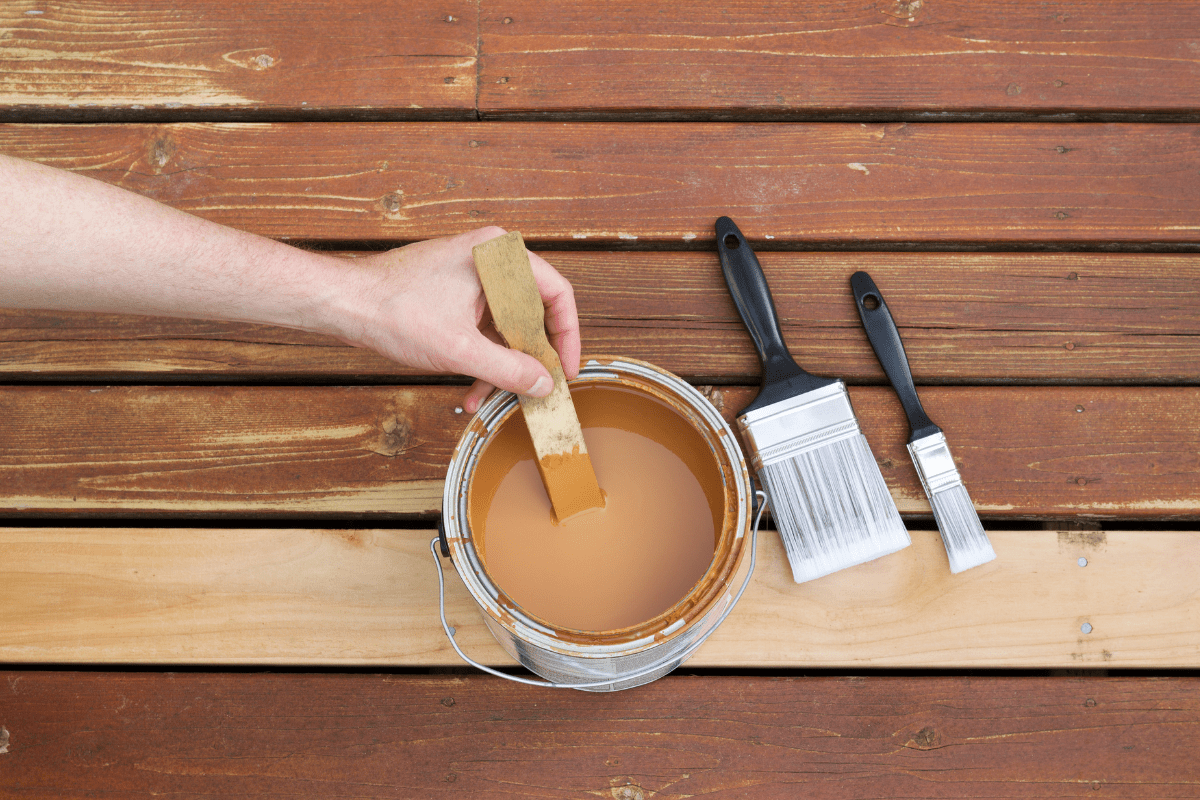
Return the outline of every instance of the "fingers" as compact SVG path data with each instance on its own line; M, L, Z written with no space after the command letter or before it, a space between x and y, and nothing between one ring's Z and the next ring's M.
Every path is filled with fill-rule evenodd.
M468 414L474 414L483 402L491 393L494 388L490 383L477 379L463 396L462 403L463 410Z
M519 394L543 397L547 396L553 388L553 381L547 369L535 358L492 341L478 331L473 331L471 335L459 344L453 366L454 371L473 376L486 384ZM478 383L468 392L468 398L485 397L489 389Z
M545 315L547 331L550 335L551 344L558 353L568 380L577 376L579 369L581 342L577 309L571 284L545 260L531 252L529 257L536 284L546 309Z

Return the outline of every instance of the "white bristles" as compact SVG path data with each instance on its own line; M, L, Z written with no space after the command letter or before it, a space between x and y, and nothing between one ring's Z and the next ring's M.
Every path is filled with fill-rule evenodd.
M947 552L951 573L957 573L984 564L996 558L994 550L981 524L965 486L960 483L931 494L929 498Z
M803 582L895 552L909 545L911 540L892 500L864 436L860 433L764 466L757 471L767 493L773 516L779 529L796 583Z
M943 433L939 431L909 443L908 448L925 492L930 501L947 553L952 574L995 560L996 555L981 524L950 451Z

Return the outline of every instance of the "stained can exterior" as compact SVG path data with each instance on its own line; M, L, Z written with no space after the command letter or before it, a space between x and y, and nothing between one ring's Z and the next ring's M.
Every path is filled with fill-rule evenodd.
M668 612L646 624L619 632L589 633L553 628L525 614L493 585L476 550L469 526L468 491L476 462L489 437L519 404L514 394L495 393L479 410L458 442L449 466L443 497L443 527L454 567L483 613L484 622L502 647L522 665L553 683L566 684L605 682L590 691L617 691L650 682L678 667L692 650L713 632L748 578L751 560L748 556L753 491L741 450L732 430L708 400L682 379L647 363L631 359L596 359L588 361L572 385L614 384L651 395L667 403L705 437L720 470L725 498L724 521L717 538L713 560L704 576L676 606L677 613Z

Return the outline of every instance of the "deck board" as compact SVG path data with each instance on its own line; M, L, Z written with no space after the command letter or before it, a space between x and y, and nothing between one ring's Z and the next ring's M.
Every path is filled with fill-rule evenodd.
M33 518L188 518L195 519L428 518L440 511L442 486L450 456L468 418L454 411L463 387L397 386L325 387L201 386L147 387L0 386L0 517L15 521ZM994 519L1200 519L1200 427L1200 388L1080 387L928 387L921 394L928 413L945 431L979 513ZM929 508L906 449L909 427L891 388L854 386L850 391L857 415L899 509L906 515L929 516ZM717 387L706 391L728 420L755 395L749 387Z
M436 3L402 3L381 15L378 4L361 0L324 4L248 4L219 0L192 0L184 5L166 0L66 1L49 4L6 4L0 11L0 118L11 121L60 120L307 118L334 114L350 118L473 118L476 92L477 30L475 4L462 0L440 0Z
M688 797L769 799L796 797L1075 797L1094 793L1125 798L1197 797L1193 754L1200 744L1200 689L1195 678L925 678L921 677L671 678L629 692L606 695L555 692L511 685L486 677L88 673L11 671L4 674L7 742L1 797L74 797L97 792L135 798L155 796L276 798L311 797L314 783L325 797L408 798L612 797L621 800Z
M798 360L813 372L837 375L852 383L883 383L884 377L866 340L848 288L848 276L858 269L869 270L885 293L901 331L915 377L922 384L1016 383L1193 384L1200 380L1200 319L1191 300L1200 281L1200 258L1176 254L1031 253L860 253L760 252L786 338ZM326 337L267 326L82 313L0 310L0 374L15 381L236 381L373 382L420 379L420 372ZM760 367L711 252L542 251L573 285L582 328L583 352L617 354L649 361L695 382L757 383Z
M318 242L397 242L460 233L489 223L520 231L533 245L584 244L590 247L695 248L712 241L715 218L732 215L752 241L790 247L852 249L921 245L921 249L968 247L1194 247L1200 244L1200 126L1188 124L752 124L467 122L459 123L368 123L119 125L0 125L0 151L95 177L212 220L273 237Z
M531 0L488 0L481 5L480 112L486 116L637 118L649 119L778 118L943 119L947 117L1193 113L1200 104L1200 55L1192 45L1200 12L1189 0L1162 0L1129 7L1100 2L1047 4L1009 0L984 4L961 0L886 0L857 4L768 2L681 5L664 0L584 0L547 15Z
M37 664L290 665L461 666L438 621L438 588L430 546L434 530L103 528L0 528L0 597L9 621L0 633L0 662ZM817 668L1200 668L1200 595L1192 578L1200 556L1200 534L1194 531L991 531L996 561L952 576L937 531L912 530L913 545L897 553L805 584L794 584L778 534L768 530L759 537L757 570L739 605L688 662L688 667ZM466 653L486 664L513 665L483 623L483 616L446 559L446 615Z

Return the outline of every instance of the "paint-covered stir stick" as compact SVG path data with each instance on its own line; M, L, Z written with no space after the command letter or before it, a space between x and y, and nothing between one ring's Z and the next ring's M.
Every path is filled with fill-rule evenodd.
M536 358L548 369L554 381L552 392L545 398L517 395L532 439L540 473L556 517L561 522L590 510L604 507L604 497L599 487L559 358L546 337L543 306L522 237L519 232L511 232L476 246L473 250L474 260L496 328L509 346Z

